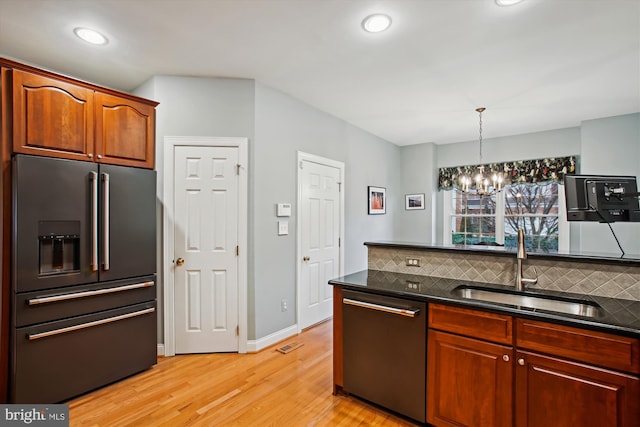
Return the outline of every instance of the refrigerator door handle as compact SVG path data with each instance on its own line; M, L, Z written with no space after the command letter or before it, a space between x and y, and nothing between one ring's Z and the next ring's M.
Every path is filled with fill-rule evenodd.
M109 216L110 216L109 202L110 194L109 178L109 174L105 173L102 173L103 191L103 261L103 268L106 272L110 267L110 256L109 252L110 246L109 238L110 232Z
M97 173L91 170L89 178L91 185L91 271L96 272L98 269L98 184Z

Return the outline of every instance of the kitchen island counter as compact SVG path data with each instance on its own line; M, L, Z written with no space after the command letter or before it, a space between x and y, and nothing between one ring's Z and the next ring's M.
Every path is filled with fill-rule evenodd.
M431 244L415 242L387 241L378 241L376 242L364 242L365 246L370 247L393 248L415 250L424 250L440 252L453 252L471 254L488 255L493 256L515 258L517 249L500 246L476 245L459 245ZM640 254L635 254L627 253L623 254L580 252L553 252L541 250L527 250L527 256L532 259L544 260L585 262L640 266Z
M331 280L329 284L347 289L428 302L437 302L471 308L476 308L497 313L513 315L524 318L544 321L640 338L640 301L604 297L592 295L582 295L546 290L535 289L527 290L527 294L561 298L570 298L597 304L601 309L596 317L589 317L542 310L463 298L455 295L452 291L461 286L469 286L501 290L513 290L513 286L476 282L464 280L383 271L368 269Z

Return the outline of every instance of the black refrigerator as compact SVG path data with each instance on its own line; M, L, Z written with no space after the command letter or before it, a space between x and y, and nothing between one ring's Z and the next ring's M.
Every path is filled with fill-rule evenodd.
M58 403L149 368L157 362L156 263L156 173L152 170L17 154L13 159L12 311L10 398L13 403Z

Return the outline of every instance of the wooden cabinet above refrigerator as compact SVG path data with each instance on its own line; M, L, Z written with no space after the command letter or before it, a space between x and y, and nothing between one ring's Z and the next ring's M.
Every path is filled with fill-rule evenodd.
M0 59L0 66L5 66L12 94L3 93L6 105L12 109L12 152L19 153L153 169L155 149L155 102L131 95L92 85L66 77Z

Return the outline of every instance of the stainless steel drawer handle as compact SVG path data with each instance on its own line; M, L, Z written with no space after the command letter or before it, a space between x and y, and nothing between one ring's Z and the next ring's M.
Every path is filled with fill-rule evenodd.
M420 311L420 309L407 309L392 307L371 303L355 300L348 298L343 298L343 303L349 305L356 306L369 309L400 315L408 317L415 317Z
M147 314L155 312L155 308L150 308L139 311L125 314L104 319L63 328L40 333L34 334L30 334L27 336L29 341L31 341L47 337L52 336L83 329L114 322Z
M154 281L150 281L146 282L117 287L88 291L66 294L35 298L27 300L27 304L30 306L47 303L63 301L81 298L101 295L124 291L154 286Z

